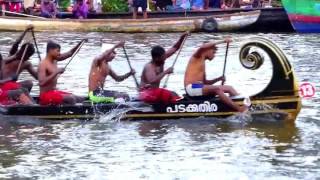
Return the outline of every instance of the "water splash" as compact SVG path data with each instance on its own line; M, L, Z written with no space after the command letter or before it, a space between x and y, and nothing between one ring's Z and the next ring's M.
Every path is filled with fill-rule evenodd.
M253 121L253 119L250 112L244 112L242 113L236 113L235 115L225 118L226 123L227 122L239 124L243 127L244 127L248 124Z
M153 109L151 105L143 104L144 103L120 102L117 107L111 110L109 113L101 115L100 116L98 119L98 122L102 123L111 122L120 122L121 120L126 118L126 114L133 111L148 112L153 111ZM123 108L124 107L126 108Z
M260 103L262 104L256 104L251 106L249 110L250 112L261 111L271 110L275 110L277 109L273 106L268 104Z
M285 120L287 118L288 114L271 105L267 104L259 104L251 106L249 111L254 120L257 121L273 122ZM273 112L270 112L271 111Z
M109 113L102 115L97 119L99 123L105 123L109 122L113 123L116 122L120 122L120 120L124 118L127 112L134 110L134 108L130 108L122 109L124 108L118 109L117 108L112 110Z

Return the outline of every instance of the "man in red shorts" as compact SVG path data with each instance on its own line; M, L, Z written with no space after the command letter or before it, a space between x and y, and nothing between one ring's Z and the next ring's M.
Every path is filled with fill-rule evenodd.
M70 93L60 91L56 88L58 76L66 70L63 68L58 68L57 63L58 61L62 61L72 56L84 40L76 46L67 53L60 54L60 45L54 42L50 41L47 44L47 54L44 60L42 60L39 66L38 74L39 80L40 92L39 103L42 105L55 105L68 104L72 105L82 100L82 98L76 96Z
M139 98L145 102L150 103L165 103L163 104L171 103L176 101L181 98L175 93L166 89L159 88L161 80L168 74L173 73L173 68L169 68L166 70L164 70L164 64L167 58L171 56L180 48L183 41L189 34L187 31L186 33L182 34L178 41L171 48L166 51L163 47L159 46L154 46L151 51L152 59L150 62L145 65L141 76L140 93Z
M32 99L29 95L29 92L18 83L14 81L18 80L16 75L14 75L11 77L3 78L2 74L3 74L2 68L3 62L4 61L12 60L10 58L3 60L1 54L0 55L0 104L3 105L10 105L18 103L21 104L34 104L33 100Z
M38 79L36 70L34 68L31 62L28 61L30 57L34 54L35 50L33 44L29 43L27 43L22 45L20 49L13 55L7 58L3 63L2 74L1 74L3 79L8 78L15 76L17 76L17 80L18 79L21 72L26 70L29 74L37 80ZM31 80L26 80L17 82L19 84L30 92L33 86L33 84ZM20 66L20 62L21 62L21 65ZM22 63L20 60L21 59Z
M33 28L32 24L26 28L26 29L22 34L14 43L11 48L9 52L9 57L5 59L3 64L2 73L1 75L3 79L9 78L15 76L17 76L17 80L18 79L21 72L26 70L27 72L37 80L38 79L37 75L37 71L34 68L31 62L28 61L30 58L34 53L35 52L34 45L30 43L24 43L19 50L19 46L25 36L27 32L31 31ZM18 82L22 87L26 89L30 92L32 88L33 84L31 80L23 80L25 81L20 81ZM17 73L17 71L19 67L19 71ZM21 66L20 64L21 61Z

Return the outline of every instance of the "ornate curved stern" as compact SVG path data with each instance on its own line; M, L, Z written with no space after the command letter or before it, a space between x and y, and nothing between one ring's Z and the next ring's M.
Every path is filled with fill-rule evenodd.
M287 114L286 120L294 121L301 109L301 99L299 95L299 86L292 67L287 57L284 53L276 44L271 41L267 39L261 38L252 38L247 42L242 45L240 52L240 60L242 64L245 68L254 70L260 67L263 63L263 58L260 53L257 53L257 51L252 51L252 48L259 48L266 52L270 58L273 68L273 72L272 77L269 83L264 90L257 94L251 97L253 105L257 105L261 104L268 105L271 109L275 110L282 111Z

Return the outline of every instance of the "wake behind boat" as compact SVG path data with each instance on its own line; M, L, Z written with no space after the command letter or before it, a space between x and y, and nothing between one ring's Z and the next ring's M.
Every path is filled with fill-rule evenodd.
M5 118L35 118L53 120L80 119L90 119L98 117L116 110L124 112L120 118L124 120L146 120L169 119L204 117L227 117L239 113L224 104L218 97L192 97L186 96L182 99L174 103L164 104L147 104L139 101L135 101L122 104L121 103L95 104L89 102L73 105L47 106L25 106L21 105L15 106L1 106L1 116ZM293 69L283 51L275 44L271 41L263 38L252 38L242 45L239 53L240 61L244 68L252 70L256 70L263 65L264 59L268 56L271 61L273 69L272 77L269 83L264 90L257 94L250 97L252 105L250 110L253 115L269 114L278 116L281 115L281 119L292 122L295 120L301 108L301 99L299 95L298 83L295 77ZM244 105L244 98L240 97L233 99L236 104Z
M243 12L230 14L220 15L188 17L164 18L139 19L135 20L129 19L54 19L29 18L15 17L0 17L0 31L23 31L27 25L33 24L35 31L72 31L95 32L121 32L126 33L149 32L182 32L187 31L198 32L202 31L213 32L221 32L238 30L253 24L257 21L260 15L260 9L255 11Z

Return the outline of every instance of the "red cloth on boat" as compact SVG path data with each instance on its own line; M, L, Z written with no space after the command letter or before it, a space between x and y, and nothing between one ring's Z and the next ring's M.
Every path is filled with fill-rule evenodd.
M143 89L141 90L139 95L139 99L147 103L164 103L162 104L174 103L181 98L174 93L166 89L160 88L146 88L148 89Z
M0 88L0 104L3 105L7 105L9 101L8 92L3 90Z
M13 81L10 81L5 83L1 85L0 86L0 104L3 105L8 105L15 104L16 102L12 100L11 101L8 95L8 91L12 90L16 90L21 88L21 84L17 82Z
M53 90L49 91L40 93L39 102L40 105L61 105L63 102L64 95L68 95L72 94L67 92L56 90Z
M0 87L3 91L16 90L21 88L21 84L17 82L13 81L8 81L10 82L7 82L0 86Z

